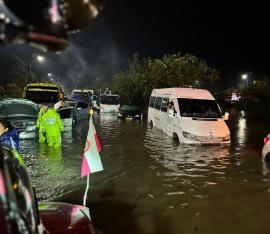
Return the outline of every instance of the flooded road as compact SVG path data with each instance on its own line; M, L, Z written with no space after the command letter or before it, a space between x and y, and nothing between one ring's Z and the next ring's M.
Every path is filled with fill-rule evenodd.
M240 117L234 111L229 122L232 138L232 144L226 147L190 146L178 144L159 130L147 126L146 121L141 122L126 120L119 120L113 115L96 115L94 121L103 147L101 155L105 171L90 175L90 189L88 199L88 203L93 221L105 234L116 233L151 233L155 234L164 233L172 234L183 233L267 233L270 229L268 225L270 210L270 166L261 162L261 151L263 139L268 130L268 124L258 121L252 122ZM23 155L26 161L40 200L55 200L82 204L86 179L79 179L82 155L87 131L87 123L81 123L75 129L64 132L62 151L56 152L38 144L37 140L29 141L22 141Z

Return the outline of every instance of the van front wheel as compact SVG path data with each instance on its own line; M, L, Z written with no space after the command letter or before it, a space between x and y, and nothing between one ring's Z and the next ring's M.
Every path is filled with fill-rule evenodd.
M174 140L179 141L179 137L178 137L177 133L174 132L172 138Z

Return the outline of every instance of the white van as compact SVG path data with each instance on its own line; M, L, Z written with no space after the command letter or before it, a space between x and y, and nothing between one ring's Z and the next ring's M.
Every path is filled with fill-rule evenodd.
M162 130L169 135L183 143L192 144L230 144L230 132L224 120L228 120L228 112L223 117L219 107L211 93L208 90L191 88L167 88L163 89L154 89L152 92L149 103L148 114L148 121L152 127L154 126ZM170 110L172 105L173 111Z

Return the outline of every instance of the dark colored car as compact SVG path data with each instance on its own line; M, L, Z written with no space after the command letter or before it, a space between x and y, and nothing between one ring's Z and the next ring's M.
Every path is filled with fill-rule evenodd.
M33 187L32 187L29 175L23 161L19 159L20 157L7 145L0 144L0 232L6 234L21 233L34 234L38 233L42 234L49 233L55 233L62 234L66 233L73 234L77 233L84 234L94 234L101 233L96 229L95 229L90 219L89 211L87 207L65 203L51 202L42 203L38 205Z
M1 101L0 102L0 118L9 120L11 123L13 127L17 128L20 138L21 139L33 138L36 134L36 123L38 116L39 109L37 104L29 100L20 98L18 99L8 98Z
M127 118L140 119L142 118L142 112L140 108L141 107L130 105L124 105L119 108L118 117L119 118L123 119Z

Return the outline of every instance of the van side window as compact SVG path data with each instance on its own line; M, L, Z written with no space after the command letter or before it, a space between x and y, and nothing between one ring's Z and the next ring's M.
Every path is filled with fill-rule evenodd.
M161 97L157 97L155 103L155 109L156 109L160 110L162 101L162 98Z
M153 108L154 108L155 98L157 97L152 96L150 97L149 106Z
M167 112L167 107L169 100L169 98L163 98L161 107L161 111L166 112Z

